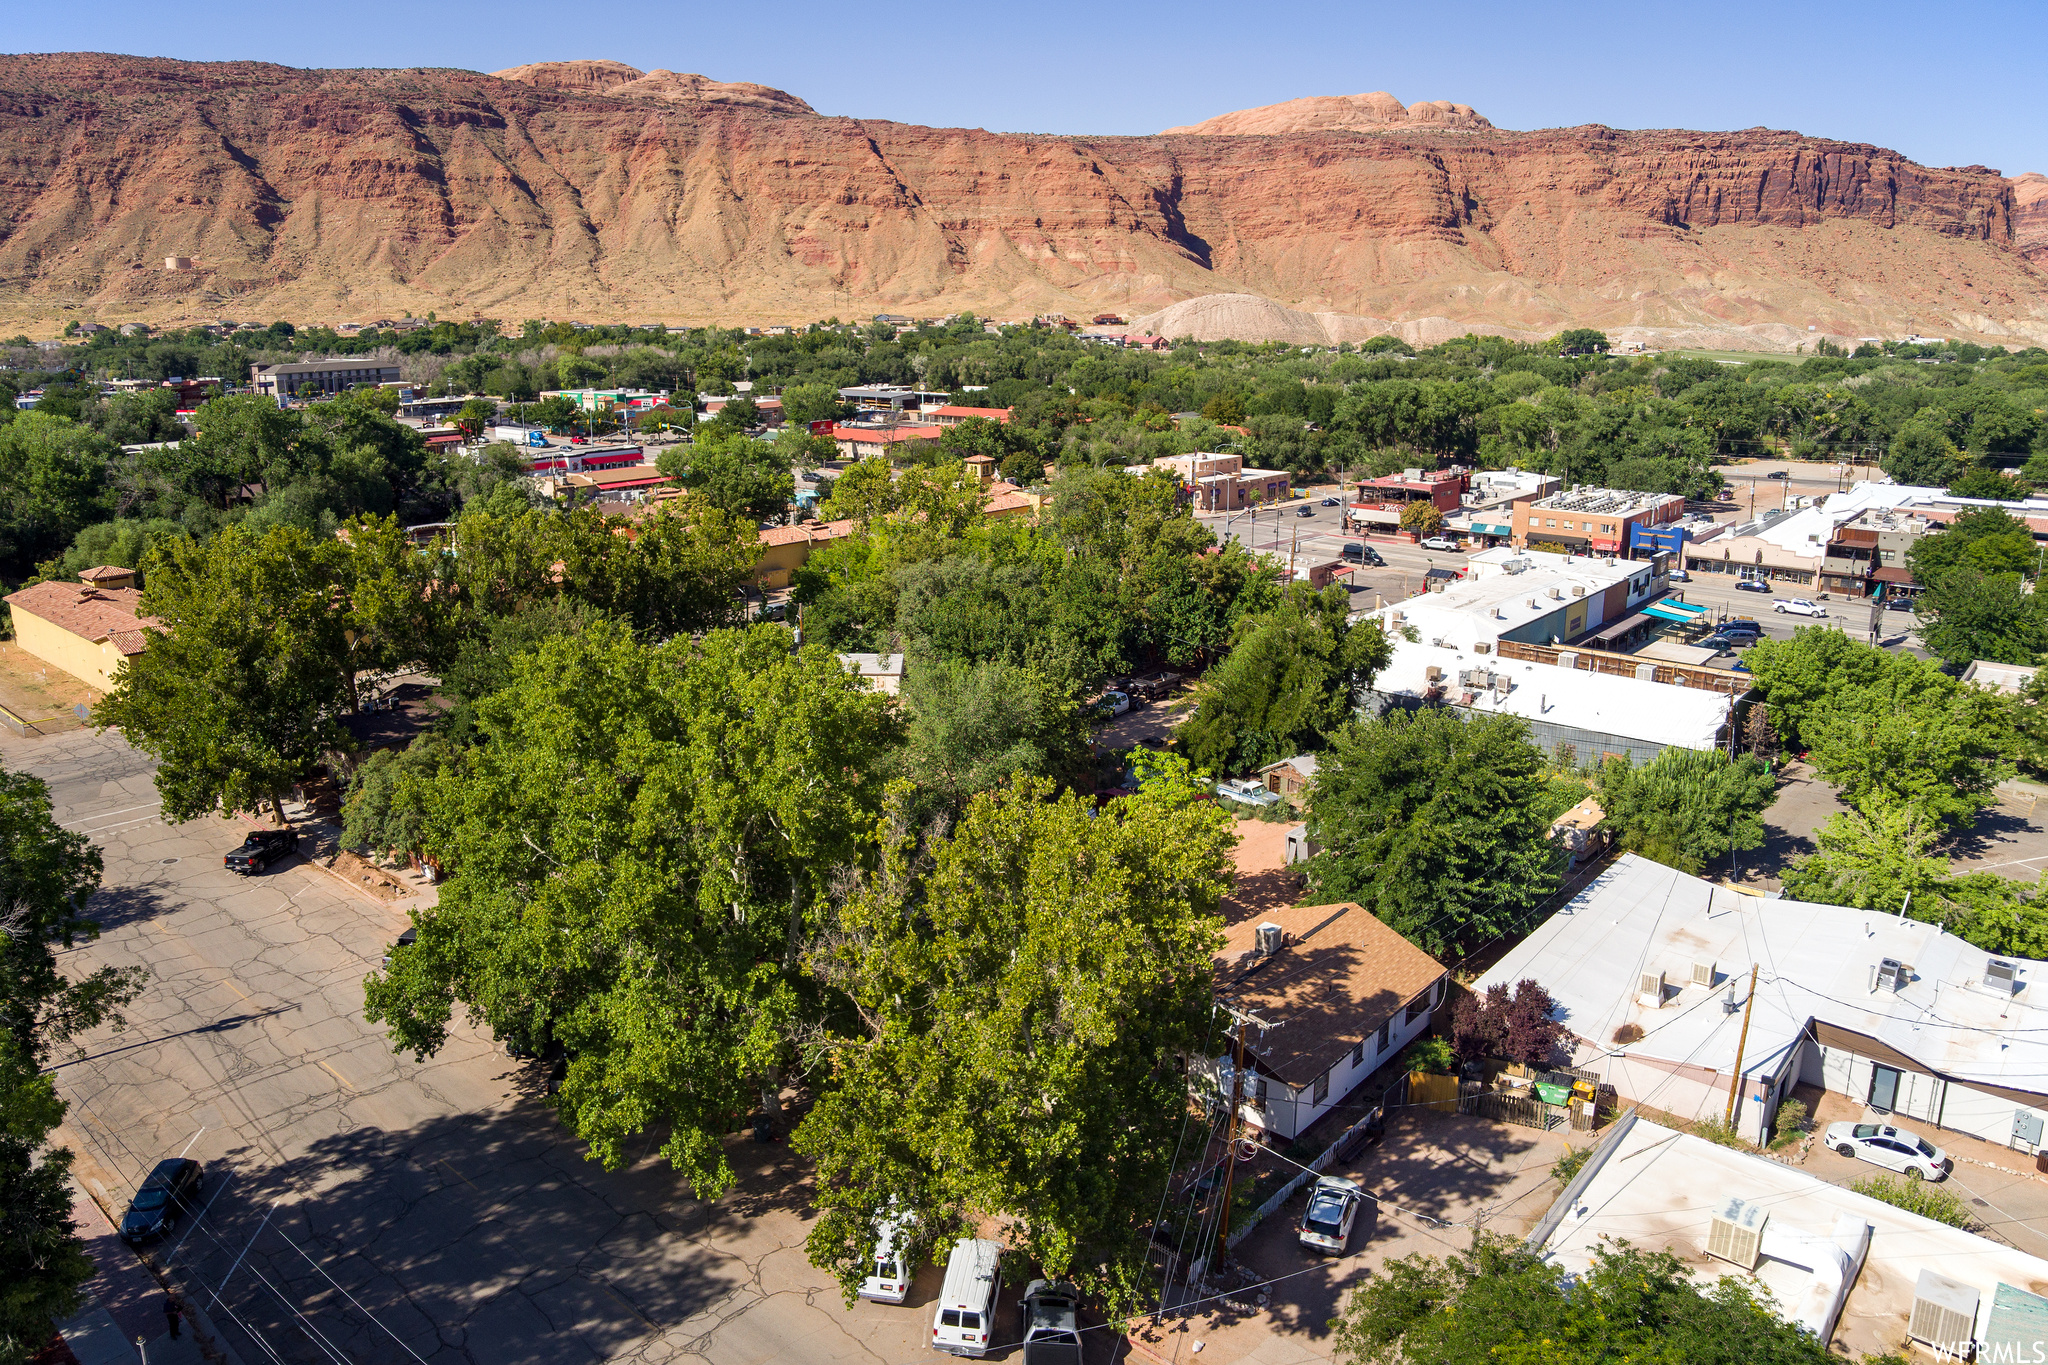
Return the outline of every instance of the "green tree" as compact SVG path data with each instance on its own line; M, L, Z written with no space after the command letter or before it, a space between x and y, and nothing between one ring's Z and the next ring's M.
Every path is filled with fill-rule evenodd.
M974 662L942 656L917 656L907 662L902 695L908 711L906 768L919 787L957 806L978 792L1001 786L1020 776L1041 776L1067 783L1082 782L1089 764L1088 726L1071 688L1049 682L1032 670L997 658Z
M1586 328L1564 330L1554 338L1552 344L1560 355L1575 355L1605 353L1610 349L1611 341L1602 331Z
M1529 740L1526 722L1512 715L1476 714L1467 719L1448 709L1432 708L1416 712L1399 711L1341 729L1323 756L1308 796L1309 830L1325 850L1307 864L1312 893L1322 901L1357 901L1427 952L1441 956L1506 931L1560 884L1561 857L1547 836L1552 815L1542 756Z
M1884 472L1899 484L1945 487L1957 476L1961 468L1959 452L1947 435L1945 422L1938 410L1927 409L1902 424L1893 435L1881 463Z
M2048 649L2048 595L2027 589L2016 573L1987 574L1967 567L1944 571L1932 579L1915 608L1923 644L1955 669L1976 659L2022 665L2036 663Z
M624 1164L636 1135L660 1129L664 1154L708 1200L734 1181L720 1142L757 1104L773 1110L794 1039L819 1021L819 1001L801 969L834 879L867 860L881 799L880 769L896 737L891 708L815 645L792 652L787 629L769 625L650 646L603 620L512 660L512 683L475 706L482 741L416 784L426 819L425 850L446 873L437 911L420 921L418 943L366 983L366 1018L389 1026L394 1048L424 1056L442 1047L457 1004L499 1036L539 1050L559 1041L571 1057L556 1108L608 1168Z
M776 442L752 440L733 427L715 425L701 429L693 443L669 446L656 459L660 470L731 516L754 522L785 513L794 496L794 482L789 459Z
M1750 754L1735 759L1720 750L1700 751L1671 747L1638 769L1625 757L1608 758L1598 774L1598 798L1621 848L1694 874L1731 851L1758 848L1764 841L1763 811L1775 801L1775 781L1761 761Z
M371 754L351 772L343 809L342 846L379 855L395 852L415 855L425 846L427 812L420 799L444 765L452 765L456 757L450 745L438 734L430 733L420 736L403 750L382 749Z
M1949 485L1947 491L1956 497L2001 500L2023 500L2032 493L2032 483L2025 478L1974 465L1962 473Z
M782 396L785 421L790 425L806 427L816 421L835 420L848 415L847 405L841 402L835 389L826 384L794 384L784 389Z
M110 442L91 428L39 411L21 413L0 427L0 569L21 573L32 565L61 551L85 527L109 515L113 509L109 491L108 466L116 451Z
M1409 501L1403 508L1400 515L1400 526L1403 531L1425 537L1433 535L1442 528L1444 521L1443 513L1430 501L1417 499Z
M113 689L93 710L96 724L121 728L128 742L159 760L155 780L167 816L184 821L217 808L254 810L268 801L283 821L282 797L342 735L335 717L350 691L346 614L335 607L345 550L336 542L317 542L296 527L278 527L258 537L231 526L207 543L173 540L151 555L141 609L161 622L142 652L127 659Z
M1907 551L1907 563L1916 581L1928 585L1941 575L1955 568L1968 568L1984 574L2032 574L2036 568L2038 552L2029 527L2000 508L1964 510L1949 527L1917 538Z
M1186 1079L1175 1058L1214 1051L1210 962L1220 938L1216 907L1228 881L1229 824L1181 764L1167 764L1136 794L1102 809L1035 779L973 798L955 831L917 846L897 815L881 868L847 896L832 934L811 959L823 983L851 1000L842 1028L819 1043L819 1070L832 1078L793 1143L817 1163L820 1216L806 1241L812 1262L835 1273L849 1297L871 1263L877 1221L894 1198L928 1229L1001 1218L1010 1238L1053 1277L1070 1277L1118 1310L1136 1305L1145 1277L1145 1229L1173 1159L1187 1104Z
M465 402L455 416L452 423L463 435L466 440L473 442L479 439L488 426L496 420L498 405L494 402L479 398L472 398Z
M1240 622L1237 644L1196 688L1196 711L1177 732L1181 750L1198 769L1213 774L1243 772L1317 747L1352 713L1356 696L1391 659L1391 645L1375 620L1347 625L1348 592L1336 586L1319 593L1295 584L1274 610Z
M1720 1277L1704 1288L1695 1284L1691 1269L1671 1253L1642 1251L1622 1243L1603 1246L1587 1271L1576 1275L1507 1238L1482 1234L1470 1252L1440 1259L1415 1255L1390 1262L1352 1294L1332 1324L1336 1359L1348 1365L1467 1365L1476 1360L1588 1365L1627 1360L1652 1365L1830 1365L1836 1359L1812 1333L1777 1316L1770 1299L1736 1278Z
M0 1271L7 1288L0 1296L0 1361L27 1362L46 1345L53 1321L77 1311L80 1286L94 1273L71 1216L70 1152L48 1147L49 1137L66 1112L50 1077L38 1073L55 1050L83 1032L107 1023L122 1027L120 1009L139 994L146 976L141 968L102 967L75 978L60 969L54 950L96 938L99 926L85 915L89 898L100 882L101 856L86 837L57 825L44 783L30 775L0 772L0 967Z

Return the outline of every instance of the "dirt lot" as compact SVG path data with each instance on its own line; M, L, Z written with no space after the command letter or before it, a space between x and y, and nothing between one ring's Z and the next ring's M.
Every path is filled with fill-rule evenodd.
M1490 1231L1519 1236L1530 1231L1559 1192L1549 1170L1571 1142L1585 1143L1590 1135L1547 1133L1472 1117L1409 1109L1391 1114L1384 1141L1347 1168L1331 1172L1360 1181L1381 1203L1360 1213L1345 1257L1320 1257L1299 1245L1295 1228L1306 1194L1271 1216L1237 1250L1238 1259L1269 1283L1270 1306L1250 1317L1204 1314L1133 1335L1132 1360L1186 1362L1199 1358L1201 1365L1255 1362L1259 1365L1289 1365L1331 1358L1330 1325L1346 1293L1391 1260L1412 1255L1440 1256L1470 1250L1475 1223Z
M27 653L15 641L0 641L0 703L30 723L47 722L78 723L72 709L75 705L91 706L102 694L63 671Z

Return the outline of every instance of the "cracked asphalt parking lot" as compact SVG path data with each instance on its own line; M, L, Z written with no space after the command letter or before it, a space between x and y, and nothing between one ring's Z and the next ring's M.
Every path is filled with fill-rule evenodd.
M746 1362L857 1361L904 1365L929 1357L927 1323L939 1273L926 1266L908 1306L842 1305L836 1286L805 1262L808 1174L781 1146L731 1145L742 1186L715 1204L697 1201L648 1144L631 1169L605 1173L537 1099L531 1073L459 1021L444 1052L422 1063L396 1055L362 1016L362 980L404 924L402 910L374 905L296 858L248 879L225 872L221 856L241 835L220 818L169 826L160 818L148 761L115 735L78 731L24 743L6 736L0 763L49 782L60 822L90 835L105 853L105 884L92 905L103 937L59 958L73 975L102 963L147 965L154 975L123 1032L96 1031L57 1073L81 1176L99 1181L118 1212L152 1162L185 1149L205 1162L208 1211L151 1252L246 1364L411 1361L486 1365L593 1360Z

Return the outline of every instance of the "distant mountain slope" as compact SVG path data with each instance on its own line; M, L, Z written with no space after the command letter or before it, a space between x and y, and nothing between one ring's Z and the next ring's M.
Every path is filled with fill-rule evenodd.
M1162 135L1262 135L1297 132L1332 131L1377 131L1387 128L1433 127L1491 129L1494 125L1465 105L1432 100L1406 105L1388 92L1374 92L1358 95L1305 97L1272 105L1220 115L1196 124L1166 129Z
M304 71L255 63L202 64L93 54L0 57L0 307L15 328L81 318L366 320L399 314L761 322L873 313L1145 313L1203 294L1250 293L1300 311L1548 331L1564 325L1818 328L1837 333L1928 331L2048 338L2048 273L2021 256L2014 185L1982 167L1930 170L1880 148L1766 130L1716 133L1418 127L1240 136L1064 137L934 128L823 116L779 90L596 62L536 64L495 77L454 70ZM168 256L193 258L193 270L165 271Z

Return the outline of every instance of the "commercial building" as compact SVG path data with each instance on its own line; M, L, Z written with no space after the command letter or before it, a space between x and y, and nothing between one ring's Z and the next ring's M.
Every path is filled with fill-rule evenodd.
M1381 620L1414 627L1425 641L1440 640L1462 650L1507 639L1538 644L1568 643L1623 620L1663 594L1667 586L1659 561L1625 561L1612 556L1590 557L1498 548L1470 556L1465 578L1378 612Z
M1658 526L1679 520L1684 514L1684 498L1677 494L1661 494L1580 486L1515 505L1512 522L1514 543L1521 547L1545 543L1580 552L1619 554L1628 551L1632 526Z
M875 425L835 424L830 432L841 459L856 460L880 457L901 461L912 459L919 452L935 446L943 430L936 425Z
M27 653L103 692L112 690L123 661L146 650L149 630L159 626L157 619L140 615L141 592L133 586L133 571L113 566L85 570L84 584L48 580L6 596L18 645Z
M540 399L565 398L576 404L581 410L594 413L622 409L648 409L665 402L669 392L619 388L611 389L586 388L570 390L540 391Z
M1597 1073L1622 1099L1688 1119L1724 1116L1732 1090L1736 1132L1759 1145L1771 1136L1780 1104L1800 1082L1837 1093L1885 1120L1956 1131L2011 1148L2029 1161L2041 1150L2048 1117L2048 1040L2031 987L2048 980L2048 963L1990 955L1933 925L1891 914L1746 895L1634 855L1624 855L1473 985L1473 991L1534 978L1552 995L1570 1032L1574 1066Z
M1647 1252L1669 1252L1697 1273L1696 1288L1709 1295L1724 1278L1769 1301L1779 1319L1805 1328L1844 1361L1897 1356L1909 1338L1942 1359L2002 1362L2048 1360L2048 1261L1827 1182L1789 1164L1726 1147L1631 1114L1595 1148L1584 1169L1531 1234L1530 1245L1546 1262L1582 1276L1602 1251L1620 1242Z
M1401 532L1400 518L1411 502L1428 502L1447 518L1459 511L1468 486L1468 472L1462 469L1434 470L1411 468L1395 474L1360 482L1355 499L1346 507L1348 524L1361 533L1393 535Z
M929 422L942 428L952 427L972 418L978 418L1002 424L1009 423L1011 408L991 408L955 405L944 405L934 408L927 409L923 415Z
M1369 713L1447 706L1465 716L1500 714L1519 716L1526 724L1533 744L1570 765L1596 765L1611 757L1624 757L1639 767L1670 747L1707 751L1727 745L1735 710L1748 684L1730 684L1721 691L1686 685L1667 664L1643 663L1629 675L1582 669L1575 654L1568 663L1546 663L1396 638L1391 659L1360 700Z
M1246 468L1240 455L1232 453L1196 452L1154 459L1153 467L1172 470L1179 479L1184 493L1198 512L1234 511L1256 506L1269 506L1290 497L1290 476L1286 471Z
M322 395L330 395L359 387L371 387L402 382L400 367L394 362L382 362L366 356L332 360L296 362L251 366L251 386L257 393L277 398L295 398L309 390Z
M1471 474L1457 510L1446 517L1445 531L1478 541L1488 548L1512 541L1514 508L1519 505L1553 494L1561 485L1558 477L1510 467L1500 471L1482 471Z
M903 413L906 409L917 413L927 404L944 404L951 395L947 393L924 391L900 385L857 385L840 388L837 393L842 402L851 403L859 410L869 412Z

